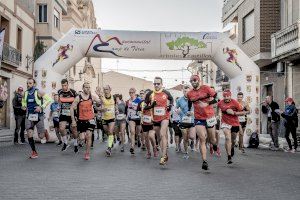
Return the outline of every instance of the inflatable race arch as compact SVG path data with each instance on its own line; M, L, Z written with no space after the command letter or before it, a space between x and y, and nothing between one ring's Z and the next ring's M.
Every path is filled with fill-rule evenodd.
M84 57L116 58L137 59L156 59L179 60L212 60L217 66L221 68L230 79L231 90L234 98L239 90L244 93L245 99L249 104L251 108L251 113L248 118L246 133L248 136L254 131L259 130L260 122L259 116L260 92L259 67L236 45L229 39L227 33L209 32L163 32L141 31L122 31L91 29L71 29L68 33L44 53L35 63L35 76L38 87L50 94L58 90L57 86L60 85L60 81L68 70Z

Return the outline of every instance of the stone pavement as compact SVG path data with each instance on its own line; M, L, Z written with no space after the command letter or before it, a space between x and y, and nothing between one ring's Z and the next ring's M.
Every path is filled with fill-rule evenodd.
M209 199L213 200L222 199L272 199L277 200L290 199L300 200L300 153L292 154L255 149L247 149L246 154L236 153L233 165L227 166L224 151L221 159L214 157L209 157L210 170L206 172L201 170L200 152L192 152L189 160L182 159L182 154L175 153L175 148L170 148L169 163L165 168L158 165L158 159L145 160L145 153L137 150L136 156L132 157L128 151L121 153L118 146L113 150L113 155L110 159L104 156L105 145L97 140L90 161L83 160L83 149L79 154L74 155L72 146L63 154L55 144L38 144L37 146L40 157L35 160L28 159L29 145L19 145L0 148L0 200L15 199L100 199L111 200L118 199L143 200L170 199L175 200L190 199Z

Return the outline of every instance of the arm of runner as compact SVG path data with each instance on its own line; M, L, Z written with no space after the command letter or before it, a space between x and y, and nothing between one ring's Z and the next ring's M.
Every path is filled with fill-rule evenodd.
M169 105L167 106L167 110L170 111L171 110L174 103L174 101L173 97L169 91L165 90L164 89L164 93L167 94L168 97L167 98L169 101Z
M72 121L72 126L75 127L77 126L75 118L75 110L74 112L75 108L77 108L79 101L79 96L77 96L72 104L70 108L70 113Z

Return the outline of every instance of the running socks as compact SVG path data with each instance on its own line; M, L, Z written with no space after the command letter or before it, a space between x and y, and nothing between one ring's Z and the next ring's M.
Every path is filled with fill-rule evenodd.
M32 151L36 151L35 146L34 140L32 136L31 138L28 138L28 141L32 150Z
M111 134L109 134L108 139L108 147L111 148L112 148L112 147L114 140L114 136Z
M68 141L67 136L63 136L62 139L63 143L66 144L67 144Z
M218 148L218 147L215 143L213 146L213 150L216 152Z

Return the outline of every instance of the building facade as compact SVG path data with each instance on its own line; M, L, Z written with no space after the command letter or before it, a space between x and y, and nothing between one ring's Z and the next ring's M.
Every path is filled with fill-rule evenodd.
M271 54L271 35L279 30L280 30L281 4L281 0L224 0L224 3L222 11L222 19L224 28L229 27L229 36L252 60L260 67L261 73L260 79L261 89L261 99L264 99L268 95L272 95L275 101L279 103L280 107L283 108L284 104L284 95L282 95L282 91L284 91L284 82L285 76L282 75L282 72L277 70L277 64L273 62ZM262 115L262 124L266 123L266 119ZM262 129L262 133L266 133L266 129Z
M36 12L38 16L36 19L36 46L42 46L43 52L52 46L56 42L66 33L72 28L80 28L96 29L97 27L93 4L92 0L37 0ZM65 77L69 80L70 86L76 90L81 90L84 82L89 82L94 90L101 82L101 58L88 58L84 58L66 72ZM59 89L61 84L57 84L55 89Z
M35 0L0 0L0 19L1 17L0 25L1 29L5 27L5 34L3 52L3 58L1 62L0 75L0 98L4 100L4 106L0 110L0 141L13 141L12 136L15 125L12 102L16 89L21 85L26 89L26 84L27 78L32 77L33 69L33 64L32 60L34 52L35 36L34 38L35 24Z

